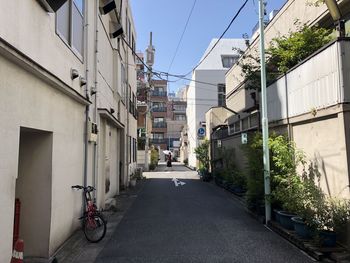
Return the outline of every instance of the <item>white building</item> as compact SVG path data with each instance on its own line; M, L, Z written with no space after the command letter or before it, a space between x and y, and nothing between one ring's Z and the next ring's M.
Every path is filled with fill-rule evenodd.
M71 186L77 184L94 185L97 189L97 204L100 208L104 207L106 200L118 193L121 186L128 186L129 177L136 165L136 116L135 112L136 100L136 85L135 58L132 52L135 47L135 31L129 2L124 0L121 11L119 2L105 15L102 8L108 1L66 0L55 1L35 0L0 0L0 115L0 134L2 145L0 149L0 170L1 176L0 191L1 209L0 240L0 262L10 262L12 250L15 198L21 201L19 232L19 237L23 239L25 248L24 255L26 261L41 262L48 262L60 246L81 225L79 220L82 210L82 193L71 190ZM124 30L123 40L116 36L119 22ZM49 3L56 5L64 4L55 12L51 12Z
M197 162L194 150L199 144L200 140L205 137L198 137L198 130L201 126L205 128L205 114L212 106L225 106L225 74L237 60L239 56L237 49L246 50L245 39L221 39L217 45L208 56L195 70L192 75L192 80L188 88L187 95L187 110L188 142L188 156L189 166L193 167L197 167ZM204 54L201 60L206 56L218 39L213 39Z

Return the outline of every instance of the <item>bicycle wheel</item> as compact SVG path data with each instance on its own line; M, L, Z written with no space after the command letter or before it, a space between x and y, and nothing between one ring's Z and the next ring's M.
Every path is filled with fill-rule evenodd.
M87 216L84 218L83 229L85 236L87 240L93 243L96 243L103 239L106 233L107 225L106 227L106 222L101 215L96 214L92 216Z

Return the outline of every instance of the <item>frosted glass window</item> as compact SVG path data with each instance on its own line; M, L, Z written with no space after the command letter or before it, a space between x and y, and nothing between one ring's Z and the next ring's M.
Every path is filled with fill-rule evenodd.
M57 12L57 30L59 34L62 38L68 42L69 42L70 38L70 5L68 0Z
M83 54L84 43L83 39L84 31L83 33L84 27L84 18L83 14L84 0L68 0L56 13L57 21L56 28L57 26L57 31L61 38L75 51L81 55Z
M73 39L73 47L80 53L78 54L83 54L83 48L84 50L83 42L83 38L84 32L83 34L84 23L84 19L80 12L76 6L74 6L73 9L73 35L72 33Z

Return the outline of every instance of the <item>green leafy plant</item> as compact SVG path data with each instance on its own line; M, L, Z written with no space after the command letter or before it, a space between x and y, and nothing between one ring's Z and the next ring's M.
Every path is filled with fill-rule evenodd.
M331 31L327 29L318 27L316 26L312 27L305 25L299 25L296 32L290 32L289 35L275 38L271 41L270 46L267 50L267 54L269 55L269 63L276 65L279 72L284 73L296 65L316 51L331 41Z
M315 214L314 221L313 221L315 225L317 230L335 231L339 231L345 225L350 222L350 200L331 197L326 197L323 201L319 203L317 207L318 209Z
M153 147L152 147L151 151L151 155L149 167L150 170L154 170L158 164L159 157L159 153L158 150Z
M271 196L267 196L270 200L274 204L292 212L298 211L301 205L296 200L297 197L303 189L302 184L302 179L297 173L297 166L305 164L304 155L301 151L297 150L294 143L288 140L286 136L274 134L271 134L269 139L270 161L270 178L272 191ZM263 156L262 143L262 137L261 133L256 133L250 141L250 143L243 148L246 154L248 160L247 193L247 200L248 206L253 208L262 205L265 199L264 188Z
M209 146L210 142L208 140L204 140L198 147L195 148L196 159L197 158L200 164L200 168L202 168L206 170L207 172L209 169Z
M266 51L267 58L266 67L266 77L267 85L271 84L281 75L282 75L332 40L331 31L317 26L310 27L305 24L301 25L296 19L297 29L295 32L291 32L287 35L275 38L270 42L269 47ZM260 68L260 58L254 56L241 51L242 59L238 62L242 69L242 75L245 79L245 88L248 89L260 90L261 81ZM259 54L256 51L251 53Z

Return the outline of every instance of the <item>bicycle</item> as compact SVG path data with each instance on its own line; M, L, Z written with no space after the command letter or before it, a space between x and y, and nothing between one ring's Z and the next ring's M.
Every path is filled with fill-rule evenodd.
M78 185L75 185L70 188L84 191L85 205L85 210L82 217L78 218L83 221L83 231L86 238L89 242L96 243L102 240L106 234L107 224L106 220L103 217L101 213L97 208L91 197L91 192L95 190L95 188L91 186L86 187Z

